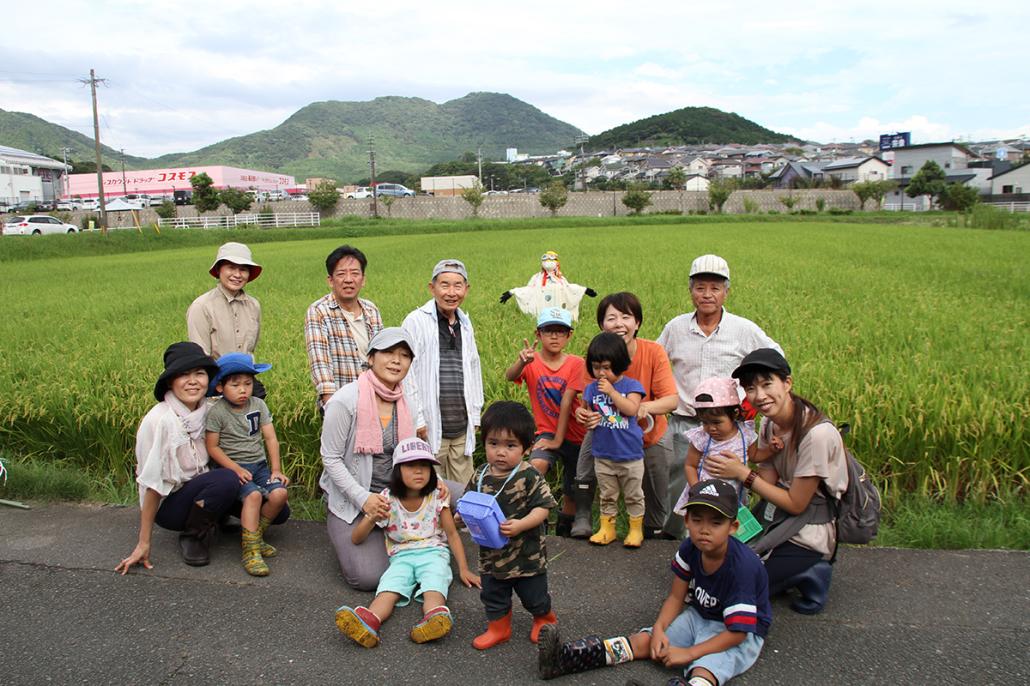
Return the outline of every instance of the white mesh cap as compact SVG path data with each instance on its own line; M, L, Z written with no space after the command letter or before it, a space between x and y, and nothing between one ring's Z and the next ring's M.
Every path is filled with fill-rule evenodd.
M726 279L730 279L730 272L728 264L724 259L716 255L708 254L696 258L692 263L689 276L693 277L700 274L711 274L720 276Z

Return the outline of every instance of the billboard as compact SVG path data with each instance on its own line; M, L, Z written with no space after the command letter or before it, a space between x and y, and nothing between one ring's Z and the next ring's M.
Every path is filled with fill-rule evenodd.
M881 135L879 139L879 147L880 151L887 151L896 148L911 146L911 132L897 132L899 133L885 134Z
M199 166L182 168L166 168L120 172L103 172L104 194L114 196L130 193L158 195L170 195L179 190L193 190L189 179L199 173L207 173L212 179L216 188L234 187L245 190L283 190L296 186L294 177L275 173L221 166ZM88 198L98 196L96 173L74 174L69 176L69 196Z

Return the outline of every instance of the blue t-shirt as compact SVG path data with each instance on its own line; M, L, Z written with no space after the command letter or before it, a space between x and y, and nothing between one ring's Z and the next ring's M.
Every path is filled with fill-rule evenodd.
M705 573L702 564L701 553L688 539L683 542L672 562L672 570L680 578L690 583L690 603L703 618L723 622L728 630L756 634L763 638L767 635L771 622L771 609L768 592L768 577L764 566L755 552L735 538L730 536L726 556L721 566L711 576Z
M595 457L616 461L631 461L643 459L643 430L635 417L623 417L607 395L598 390L598 384L596 380L589 384L584 392L584 399L590 409L601 414L601 421L593 431L592 452ZM625 395L636 393L646 397L646 391L638 380L625 376L613 384L615 390Z

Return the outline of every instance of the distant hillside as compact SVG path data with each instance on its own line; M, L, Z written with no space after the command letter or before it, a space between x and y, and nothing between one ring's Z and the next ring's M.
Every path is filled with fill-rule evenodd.
M42 119L32 114L0 110L0 144L44 155L53 159L63 160L62 148L66 147L70 149L68 156L69 162L73 161L95 162L94 140L90 137ZM121 167L121 153L102 144L101 149L103 163L109 165L112 169ZM148 161L144 158L126 155L125 160L126 167L131 169L142 168Z
M736 143L750 145L761 143L781 143L793 140L790 136L773 132L734 113L728 113L711 107L687 107L675 111L650 117L613 128L590 138L589 146L594 149L602 149L711 143L716 144Z
M521 152L545 153L569 146L582 132L509 95L496 93L473 93L439 105L421 98L383 97L361 102L328 101L308 104L274 129L229 139L192 152L162 156L152 162L166 167L193 164L223 164L288 173L301 180L310 176L331 177L342 183L368 176L368 136L374 136L377 168L414 172L481 147L485 159L502 159L506 147L517 147Z

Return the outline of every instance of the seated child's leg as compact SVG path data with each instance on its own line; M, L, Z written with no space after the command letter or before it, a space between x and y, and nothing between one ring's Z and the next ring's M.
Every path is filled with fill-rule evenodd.
M699 676L709 679L701 670L707 671L714 679L713 684L724 684L730 679L742 673L752 666L757 659L764 641L755 634L748 634L743 643L720 653L710 654L697 659L684 669L684 677ZM665 630L670 642L670 650L678 648L687 648L703 642L725 631L725 625L722 621L705 620L693 608L689 607Z
M380 622L385 622L392 614L396 606L403 596L394 592L387 591L377 595L373 600L368 607L379 618Z
M267 519L270 523L275 520L286 504L288 496L286 487L272 487L268 492L267 499L261 509L260 515L263 519Z
M557 625L551 625L541 629L538 657L538 674L543 680L566 674L571 674L630 661L650 658L650 633L640 632L627 636L618 636L603 640L596 636L590 636L580 639L562 643Z
M252 490L243 498L240 519L243 529L250 531L256 531L259 526L260 511L263 499L262 493L258 490Z

